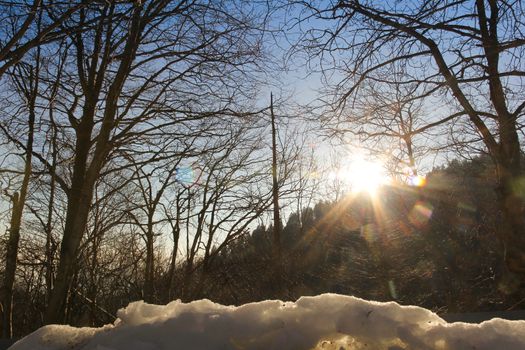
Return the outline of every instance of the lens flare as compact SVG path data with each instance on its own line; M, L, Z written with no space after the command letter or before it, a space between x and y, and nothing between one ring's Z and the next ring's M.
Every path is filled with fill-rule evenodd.
M390 280L388 281L388 285L391 297L394 299L397 299L397 294L396 287L394 281Z
M387 183L389 179L384 168L383 164L376 161L370 161L359 156L353 158L348 161L345 167L332 171L329 176L332 180L336 179L348 185L352 192L367 192L370 194L374 194L378 189L378 188Z
M368 243L372 243L378 240L379 239L379 235L376 224L374 223L371 223L363 225L360 227L361 235Z
M175 180L180 184L184 186L192 186L198 183L200 178L201 172L197 167L193 166L184 166L176 169L175 176Z
M409 184L412 186L418 187L422 187L425 186L426 182L426 178L420 175L414 175L409 177Z
M408 219L414 226L418 227L422 227L426 225L430 219L432 215L434 207L429 202L425 201L418 201L414 206L409 214Z

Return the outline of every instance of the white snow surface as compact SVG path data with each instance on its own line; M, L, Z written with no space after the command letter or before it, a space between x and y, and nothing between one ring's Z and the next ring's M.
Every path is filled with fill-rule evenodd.
M52 325L43 327L14 344L10 350L63 350L68 349L89 350L145 350L240 349L245 350L292 349L296 350L319 349L345 350L350 349L386 349L390 350L413 349L507 349L525 349L525 321L511 321L495 319L478 324L448 323L430 311L416 306L402 306L394 302L385 303L366 301L355 297L331 294L309 297L302 297L294 303L272 300L247 304L237 307L220 305L207 300L202 300L186 303L175 301L165 305L147 304L141 301L132 303L118 312L118 318L114 324L98 328L77 328L66 326Z

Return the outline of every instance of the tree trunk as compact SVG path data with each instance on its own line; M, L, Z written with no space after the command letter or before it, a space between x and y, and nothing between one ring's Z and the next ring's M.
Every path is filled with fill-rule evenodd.
M192 294L192 290L190 285L192 281L193 269L193 262L191 261L187 261L186 264L184 271L182 290L181 297L182 301L185 302L191 301Z
M172 300L175 288L176 266L177 255L178 253L178 245L180 234L180 227L181 213L182 207L181 209L180 199L183 192L179 192L177 195L175 224L172 228L173 240L173 248L171 260L170 271L170 280L168 290L168 298L170 301Z
M178 245L178 233L173 232L173 237L177 239L177 241L174 241L172 252L172 254L170 264L169 275L170 277L168 289L168 301L171 301L173 297L175 288L176 274L176 264Z
M277 147L276 143L277 133L275 121L275 116L273 108L273 95L271 95L271 102L270 106L272 133L272 177L273 183L272 187L273 205L273 248L276 289L280 295L282 284L282 258L281 235L281 223L279 209L279 192L277 171L278 173L277 164Z
M90 284L88 288L87 294L87 298L90 302L89 305L90 309L89 314L89 318L90 326L96 326L97 314L97 287L98 289L97 280L98 256L98 252L102 239L99 232L94 232L92 247L91 258L91 264L89 272L90 279Z
M12 338L12 306L13 290L17 260L20 232L20 225L23 208L23 204L20 199L18 193L14 193L12 202L13 202L12 214L10 223L9 236L6 249L6 266L4 274L4 282L0 291L0 296L2 304L2 338Z
M35 98L36 94L31 98L28 125L28 138L26 144L24 174L19 194L15 193L12 200L13 204L9 232L9 237L6 249L6 265L4 275L4 282L0 290L0 300L2 307L2 337L7 338L12 338L12 307L13 291L19 246L21 222L31 175L32 171L32 152L33 148L35 116L34 109ZM34 86L39 86L37 81Z
M55 181L53 177L51 177L50 194L48 205L48 213L46 225L45 229L46 239L45 253L46 259L46 271L45 275L46 293L46 304L49 300L53 286L53 261L55 250L55 246L53 241L52 232L53 206L54 202L55 190Z
M498 231L499 238L503 245L504 249L504 261L506 270L501 285L503 292L512 293L518 290L525 281L525 206L523 195L524 189L519 187L524 186L520 174L519 162L505 162L505 164L499 163L497 167L498 177L498 187L496 191L499 206L501 213L501 220Z
M94 125L95 100L88 99L84 105L82 121L78 125L76 130L77 136L72 182L69 192L64 231L61 244L60 259L54 284L44 318L44 324L59 323L64 323L66 302L69 291L69 285L75 269L78 249L86 227L96 179L92 168L90 177L88 173L88 159L91 146L91 136Z
M97 133L93 151L92 133L95 124L94 120L101 87L99 74L105 75L108 61L104 60L100 64L98 74L88 74L91 78L84 92L85 98L81 120L74 126L76 133L75 156L71 186L68 192L68 200L65 227L61 245L60 260L54 285L44 319L45 324L64 322L64 314L70 285L75 271L77 255L81 240L86 229L95 183L100 174L101 169L112 146L109 142L114 125L118 102L123 87L131 68L140 39L141 23L141 9L140 2L137 2L134 7L129 30L121 61L104 101L104 111L100 128ZM97 65L96 60L91 63L94 70ZM80 62L79 71L83 70L83 62ZM92 158L90 163L89 156L92 151Z
M148 217L148 225L146 237L146 260L144 286L143 290L144 296L143 294L144 301L148 303L152 303L153 301L154 287L153 289L154 277L154 243L153 226L152 222L153 218L151 213Z
M60 260L58 267L53 289L51 294L46 312L44 318L44 324L60 323L64 322L66 303L69 291L70 284L75 268L77 261L77 251L85 230L88 218L90 205L92 197L92 190L93 184L86 186L77 191L72 190L69 197L64 234L61 245Z
M52 234L53 220L53 209L55 194L55 189L56 185L54 176L51 176L50 182L49 197L47 219L45 228L46 240L45 252L46 258L46 270L45 274L46 294L46 305L49 301L53 285L53 260L56 247L54 243ZM53 112L50 113L52 124L52 140L51 144L52 152L51 173L55 174L56 170L57 154L57 132L55 122L54 124Z

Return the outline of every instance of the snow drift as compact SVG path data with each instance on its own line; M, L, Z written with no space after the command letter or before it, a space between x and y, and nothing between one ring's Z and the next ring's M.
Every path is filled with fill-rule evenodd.
M367 301L353 297L331 294L325 294L314 297L302 297L296 302L266 301L238 306L224 306L204 299L186 304L176 300L164 306L135 302L118 312L118 318L114 324L99 328L78 328L54 325L43 327L13 345L12 350L38 350L86 349L101 350L234 349L335 349L387 349L391 350L412 349L525 349L525 321L510 321L495 319L478 324L455 323L449 324L435 314L423 308L412 306L402 306L394 302L383 303Z

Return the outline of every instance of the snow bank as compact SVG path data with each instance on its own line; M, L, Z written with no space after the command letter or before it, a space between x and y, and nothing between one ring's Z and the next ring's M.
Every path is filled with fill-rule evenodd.
M119 311L116 323L100 328L77 328L55 325L43 327L12 346L12 350L51 350L74 349L112 350L235 349L295 349L299 350L314 349L338 350L353 349L387 349L391 350L412 349L525 349L525 321L510 321L496 319L478 324L455 323L449 324L435 314L423 308L412 306L402 306L393 302L385 303L371 302L353 297L331 294L325 294L314 297L302 297L296 302L266 301L248 304L238 307L220 305L205 299L186 304L176 301L164 306L136 302Z

